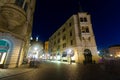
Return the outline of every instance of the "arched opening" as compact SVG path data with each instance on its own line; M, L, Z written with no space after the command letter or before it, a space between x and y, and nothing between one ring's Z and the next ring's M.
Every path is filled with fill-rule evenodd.
M90 50L89 49L85 49L84 52L84 59L85 57L84 63L92 63L92 55Z
M9 43L8 42L4 40L0 40L0 67L3 67L6 57L7 53L9 49Z

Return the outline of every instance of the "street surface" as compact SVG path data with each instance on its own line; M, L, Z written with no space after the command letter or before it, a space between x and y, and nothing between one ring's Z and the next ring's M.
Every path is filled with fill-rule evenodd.
M113 72L115 73L113 73L109 71L105 70L104 66L101 66L97 64L89 64L85 65L81 64L68 64L53 62L43 62L45 63L41 63L39 66L39 68L35 68L28 72L15 75L3 78L4 79L0 79L1 80L120 80L120 74L118 73Z

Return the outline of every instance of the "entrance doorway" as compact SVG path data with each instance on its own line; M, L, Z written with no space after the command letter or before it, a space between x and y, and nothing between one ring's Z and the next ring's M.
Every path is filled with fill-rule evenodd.
M89 49L85 49L84 52L84 59L85 57L84 63L92 63L92 55L90 50Z

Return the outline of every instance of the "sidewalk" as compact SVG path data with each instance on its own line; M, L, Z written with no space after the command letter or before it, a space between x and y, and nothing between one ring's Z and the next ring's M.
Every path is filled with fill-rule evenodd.
M18 68L5 69L1 69L0 67L0 79L5 78L10 76L17 75L23 73L29 72L30 71L34 69L28 67L28 65L23 65Z

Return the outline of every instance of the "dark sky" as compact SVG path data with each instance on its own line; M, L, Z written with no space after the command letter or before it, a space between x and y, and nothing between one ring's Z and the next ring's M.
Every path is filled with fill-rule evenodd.
M71 16L79 11L79 2L80 1L80 5L82 8L81 10L90 14L91 14L93 28L95 36L98 49L106 48L107 47L111 45L118 44L120 44L120 0L79 0L78 2L78 0L37 0L36 3L36 7L34 16L33 29L33 37L38 36L39 36L39 39L44 42L44 41L48 40L48 39L63 23Z

